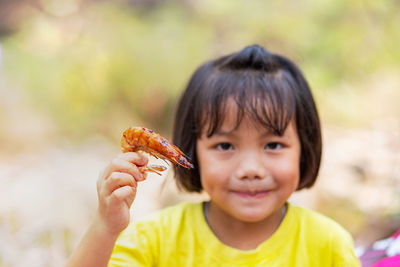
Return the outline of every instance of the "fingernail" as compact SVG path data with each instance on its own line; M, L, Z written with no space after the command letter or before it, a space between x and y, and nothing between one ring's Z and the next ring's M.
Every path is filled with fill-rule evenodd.
M139 173L138 181L143 181L144 179L144 175L141 173Z

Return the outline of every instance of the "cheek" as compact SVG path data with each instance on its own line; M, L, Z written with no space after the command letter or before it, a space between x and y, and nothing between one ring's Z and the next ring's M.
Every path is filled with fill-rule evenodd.
M205 167L200 167L200 179L204 189L206 190L211 187L215 184L217 179L214 178L219 176L218 175L216 168L213 165L208 162L206 163L204 163L200 166L207 166Z
M275 176L279 183L284 183L291 186L292 187L297 188L297 185L299 181L300 175L300 163L298 157L291 157L286 160L278 162L275 163L272 168L275 172Z
M204 191L211 195L215 192L222 190L227 187L228 180L226 175L227 171L225 167L206 159L206 163L201 166L205 166L207 167L200 168L200 178Z

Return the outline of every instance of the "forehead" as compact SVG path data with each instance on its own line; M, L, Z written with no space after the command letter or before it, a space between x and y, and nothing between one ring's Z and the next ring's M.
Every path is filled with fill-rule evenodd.
M252 124L255 126L262 126L259 122L249 117L249 115L244 112L232 98L229 98L226 103L226 105L224 109L221 114L221 121L220 125L217 129L216 132L228 132L236 130L240 125L245 124Z

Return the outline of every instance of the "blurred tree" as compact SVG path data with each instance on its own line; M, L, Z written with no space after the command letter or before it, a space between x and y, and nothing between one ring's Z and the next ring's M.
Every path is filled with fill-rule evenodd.
M400 42L400 34L398 30L400 5L397 1L323 1L285 2L247 1L151 1L129 0L107 1L61 1L57 0L37 1L29 4L38 8L30 10L30 15L19 21L14 33L3 37L4 75L10 83L18 84L40 110L52 118L61 132L67 136L83 137L95 133L116 138L116 130L132 124L140 124L155 128L164 133L170 130L175 101L193 70L206 59L237 50L246 45L258 43L271 50L291 57L302 67L323 107L350 110L358 104L353 101L338 103L329 102L331 92L343 90L339 94L347 94L342 85L359 83L381 69L400 67L400 53L396 47ZM339 113L329 112L327 116L337 120L359 122L358 113ZM30 1L3 1L9 9L17 10ZM358 95L366 94L365 88L353 86ZM7 25L12 19L1 17L0 25Z
M23 6L30 2L30 0L0 0L0 38L11 34L17 30L19 25L21 22L23 15L20 11Z

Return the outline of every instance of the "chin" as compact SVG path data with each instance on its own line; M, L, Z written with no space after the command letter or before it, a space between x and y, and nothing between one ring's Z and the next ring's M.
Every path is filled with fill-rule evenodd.
M251 211L246 211L248 212L243 212L234 216L239 220L248 223L256 223L264 220L270 216L271 214L267 212Z

